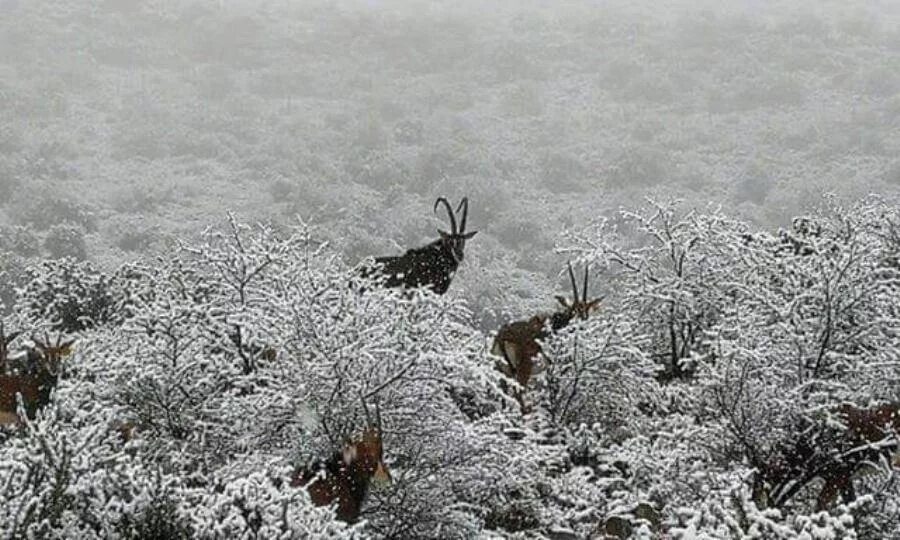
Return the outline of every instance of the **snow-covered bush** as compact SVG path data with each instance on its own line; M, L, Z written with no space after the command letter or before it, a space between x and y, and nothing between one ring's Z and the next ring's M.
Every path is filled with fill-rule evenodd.
M53 402L35 419L5 430L0 444L1 528L21 537L146 538L338 538L611 537L652 538L877 538L899 533L896 472L884 465L856 481L857 500L814 511L822 479L802 476L802 468L779 468L810 432L826 451L840 449L840 406L849 402L861 407L898 400L897 321L900 221L893 206L872 199L850 209L830 204L776 233L761 232L716 210L687 211L667 203L565 234L559 252L592 267L597 295L605 295L598 311L552 334L542 343L545 367L528 384L533 410L524 415L515 407L467 303L460 295L382 288L349 265L304 222L289 228L244 225L233 217L171 253L103 273L67 259L32 267L7 327L35 331L53 327L77 336L76 353L66 360ZM358 523L348 526L290 482L297 472L330 455L373 421L378 420L392 485L369 489ZM504 305L504 312L530 312L534 299ZM779 499L778 482L799 486Z

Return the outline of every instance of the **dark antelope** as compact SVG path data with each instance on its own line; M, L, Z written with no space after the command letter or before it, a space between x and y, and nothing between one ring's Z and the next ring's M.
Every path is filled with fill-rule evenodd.
M757 467L758 471L753 486L754 496L758 503L780 507L816 478L822 479L824 483L818 495L816 505L817 511L825 510L840 495L845 502L850 502L856 498L852 478L865 467L873 467L881 461L900 468L900 401L872 408L861 408L851 405L842 405L832 412L840 425L814 426L807 430L773 461Z
M37 411L50 403L50 396L58 381L61 360L72 352L73 340L61 342L61 336L53 346L32 337L35 344L34 348L26 352L28 363L34 367L34 373L10 375L0 375L0 425L14 425L20 422L17 412L17 395L21 397L27 416L33 418Z
M297 470L290 484L295 487L306 486L313 503L318 506L325 506L337 503L336 516L347 523L353 523L358 519L371 482L382 485L391 483L391 477L383 461L382 436L380 413L376 405L376 423L373 425L364 404L368 425L359 439L346 442L341 451L334 453L328 460L320 461L311 467Z
M515 395L525 413L526 409L523 393L535 371L537 357L542 351L541 342L551 334L565 327L576 317L583 320L587 319L591 312L600 304L601 298L588 300L589 267L585 267L582 290L580 295L572 267L569 263L568 270L573 292L573 299L571 303L563 296L555 296L556 300L561 304L563 310L550 314L539 314L528 319L510 323L500 328L494 340L491 352L502 359L496 362L496 368L509 377L515 379L520 388Z
M446 292L459 265L464 259L465 242L475 236L478 231L466 232L466 225L468 209L468 199L464 197L457 208L457 212L462 212L458 227L455 213L447 200L442 197L436 200L434 209L436 213L439 205L443 205L447 211L451 227L450 232L439 230L440 238L422 247L408 250L401 256L376 257L374 262L381 266L380 272L386 277L384 284L388 287L400 287L411 288L426 286L436 293L442 295Z

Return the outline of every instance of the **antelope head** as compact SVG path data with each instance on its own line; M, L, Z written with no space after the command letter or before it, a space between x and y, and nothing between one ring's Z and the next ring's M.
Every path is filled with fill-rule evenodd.
M589 265L584 268L583 285L579 295L579 290L577 285L575 275L570 262L568 265L568 273L572 287L573 295L573 300L570 302L564 297L560 295L554 296L564 309L563 313L566 323L573 318L578 318L582 320L586 320L592 312L596 310L603 298L601 297L588 300L589 270Z
M20 396L28 417L33 418L37 410L49 404L51 394L57 383L62 359L71 353L74 340L63 342L59 336L54 346L48 345L49 339L45 341L33 338L35 346L24 353L25 357L33 366L33 373L25 373L14 375L0 375L0 425L11 425L20 423L17 411L18 398Z
M391 484L391 476L383 460L383 452L380 408L376 402L376 423L372 423L367 406L363 400L363 406L367 420L367 426L361 438L355 442L347 445L343 449L342 456L346 465L354 464L375 484L379 486Z
M470 239L476 235L478 231L466 232L466 225L468 209L468 201L467 197L463 197L458 206L455 213L447 199L443 197L439 197L435 202L434 207L434 212L437 212L438 206L442 204L446 208L450 222L451 229L450 232L438 229L440 240L445 249L450 252L457 263L463 262L464 257L464 249L466 241ZM462 212L458 228L457 226L456 213Z
M49 337L45 335L45 340L40 340L33 336L34 348L29 355L35 362L38 372L44 371L49 374L54 376L58 375L62 360L72 354L74 350L74 345L75 339L62 341L62 335L57 336L55 343L50 345Z

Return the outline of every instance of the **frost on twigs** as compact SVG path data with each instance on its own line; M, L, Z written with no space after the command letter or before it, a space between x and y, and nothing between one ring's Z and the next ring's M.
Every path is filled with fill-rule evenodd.
M608 535L638 538L884 538L898 535L900 508L887 413L898 400L900 220L894 207L871 199L849 209L830 203L779 231L758 231L716 209L687 209L675 203L657 203L561 236L559 258L591 266L592 293L604 297L595 313L550 335L541 342L541 366L524 389L533 408L524 414L505 393L510 387L488 350L492 335L477 328L471 308L459 295L384 288L360 275L306 223L278 231L263 225L247 226L230 217L176 251L104 273L68 260L33 268L4 327L32 331L68 319L64 333L78 339L46 406L24 425L5 430L0 445L0 528L16 537L165 538L455 538L500 537L592 538ZM315 506L305 488L290 485L299 474L331 458L377 423L391 484L367 487L357 524L337 521L335 509ZM503 306L506 313L533 313L539 301L530 299Z

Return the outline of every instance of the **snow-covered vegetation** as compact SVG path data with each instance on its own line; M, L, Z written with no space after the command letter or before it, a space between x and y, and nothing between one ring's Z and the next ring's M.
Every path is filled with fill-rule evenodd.
M676 203L649 203L612 221L600 220L561 235L556 256L590 266L608 290L598 310L549 335L542 345L546 369L535 374L524 389L533 405L524 416L489 350L491 335L480 330L466 300L451 294L380 287L343 262L338 250L321 240L315 225L299 222L283 232L229 218L166 256L125 265L108 274L70 258L29 268L4 326L34 335L61 332L78 340L73 354L66 358L52 401L34 418L6 428L0 452L0 479L4 500L0 529L22 538L492 538L887 538L900 534L900 487L890 463L896 443L897 416L862 425L847 412L900 403L900 311L900 213L877 198L844 209L832 201L777 233L765 232L714 209L696 212ZM313 505L304 487L291 485L292 476L360 434L370 420L368 404L376 403L390 485L370 488L357 524L337 521L330 507ZM853 489L830 494L827 488L848 479ZM9 344L11 352L28 345L22 335Z
M900 427L900 157L900 3L881 0L576 0L265 0L0 0L0 498L0 538L395 538L900 539L897 433ZM431 208L438 197L471 202L468 230L479 235L440 257L453 275L447 294L383 287L388 282L414 282L403 259L379 277L368 258L396 255L439 239L435 227L454 232ZM350 471L371 449L377 447L391 483L369 485L373 462L352 470L361 511L329 507L309 479L323 461ZM534 370L517 381L509 361L492 354L498 329L511 321L537 321ZM590 270L591 292L601 303L554 329L555 295L570 291L567 263Z

